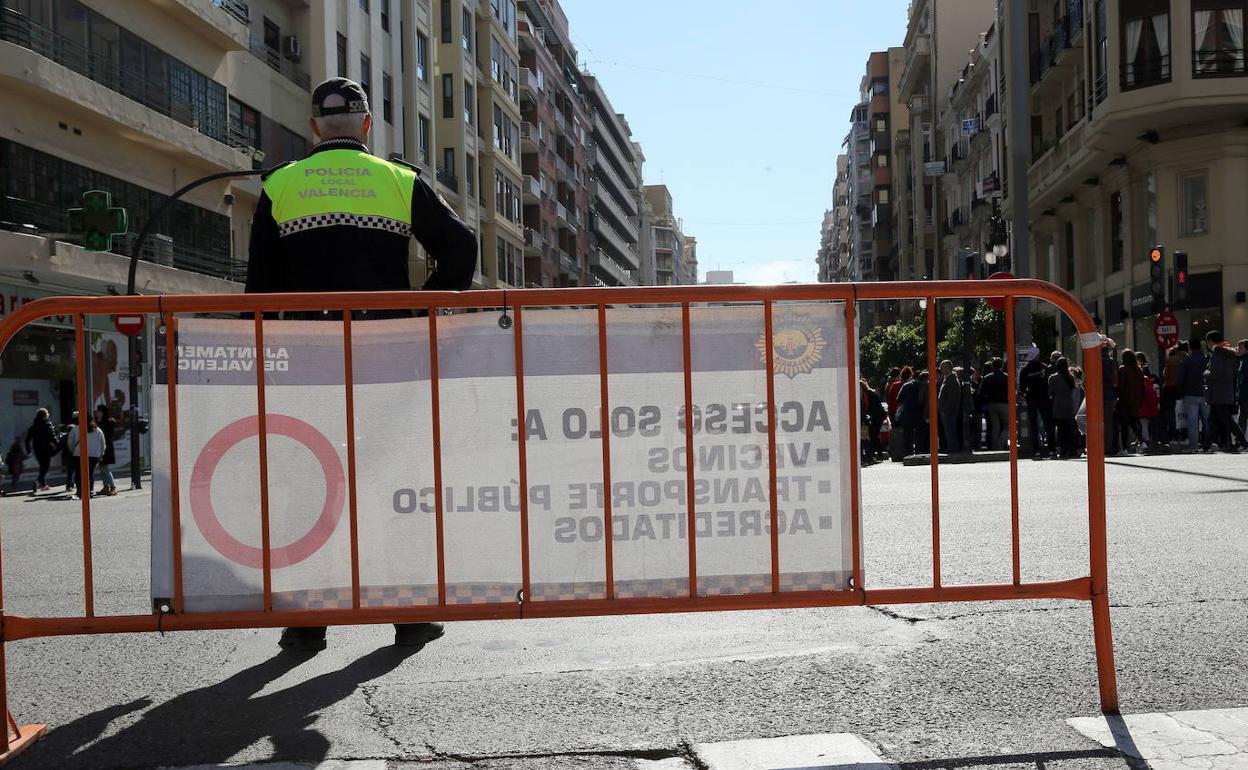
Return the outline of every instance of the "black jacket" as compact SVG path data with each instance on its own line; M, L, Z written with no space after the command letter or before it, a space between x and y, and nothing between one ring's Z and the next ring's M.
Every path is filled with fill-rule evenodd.
M318 228L281 237L272 213L272 204L267 194L262 193L252 223L246 293L411 290L408 266L409 238L396 233L344 225ZM436 265L422 289L459 291L470 288L477 257L477 238L423 179L416 175L412 199L412 235L436 259ZM327 139L313 147L311 153L332 149L368 149L353 139Z
M42 422L33 422L26 433L24 442L27 452L33 451L36 456L45 456L50 457L55 454L58 448L58 441L55 427L50 420Z

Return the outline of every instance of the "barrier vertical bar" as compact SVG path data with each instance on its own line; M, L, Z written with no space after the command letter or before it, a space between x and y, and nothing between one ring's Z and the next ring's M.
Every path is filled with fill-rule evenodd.
M1087 402L1087 448L1090 569L1095 652L1097 661L1098 683L1102 709L1106 713L1118 713L1119 707L1114 660L1108 589L1104 454L1104 414L1101 345L1098 337L1096 344L1090 347L1084 342L1085 391Z
M261 532L263 610L273 611L272 588L271 536L268 460L267 402L264 364L266 360L262 312L256 311L254 317L256 348L257 417L258 425L260 500Z
M601 415L600 424L603 471L603 479L605 562L605 594L607 599L614 599L613 525L610 431L611 423L608 379L609 375L608 341L606 323L606 306L600 303L597 307L598 324L599 367Z
M177 320L173 313L166 313L161 320L165 328L166 354L166 380L167 390L170 474L171 542L174 593L173 598L173 612L183 612L184 601L180 498L180 476L178 430L177 373L178 360L176 342Z
M931 479L931 503L932 511L931 534L933 562L933 587L939 588L941 584L939 493L939 474L938 469L939 439L938 430L939 422L938 391L937 384L940 374L937 368L936 351L936 302L934 297L927 297L926 320L927 346L927 356L929 379L928 415L929 419L929 452Z
M771 571L772 593L778 593L780 589L778 498L776 428L776 412L774 386L774 359L773 308L771 300L765 300L764 306L765 371L768 418L769 482Z
M528 504L529 490L527 480L527 439L524 376L524 360L522 322L522 306L517 304L513 306L514 321L515 373L516 382L517 412L519 431L518 452L519 476L521 559L523 601L531 601L529 537ZM604 535L610 540L611 533L609 529Z
M348 507L349 523L352 593L352 607L358 609L361 605L361 597L358 534L358 514L355 416L354 401L353 345L352 330L352 313L350 308L343 308L343 319L344 378L348 489L349 509Z
M88 435L87 431L89 399L86 369L88 364L85 341L83 313L74 313L75 342L77 358L76 375L78 394L77 400L79 413L78 428L79 459L78 478L78 493L81 500L81 515L82 519L85 616L89 618L94 616L92 546L90 506Z
M847 361L849 390L848 394L850 445L850 486L853 589L861 593L864 589L863 570L861 555L860 454L858 449L860 441L859 430L860 419L858 409L860 401L857 368L856 333L856 315L855 299L846 300L845 312Z
M438 307L428 307L430 361L431 421L434 487L438 605L446 606L445 551L441 438L439 364L437 325Z
M1008 433L1010 468L1011 532L1012 580L1014 585L1021 585L1020 531L1019 516L1018 459L1017 374L1015 345L1016 341L1014 324L1015 318L1015 297L1009 295L1005 300L1006 349L1008 422Z
M695 461L692 425L693 415L691 334L690 306L688 302L682 302L682 344L684 388L686 471L687 534L689 578L689 598L694 599L698 597L697 584L696 513L693 491L695 480Z

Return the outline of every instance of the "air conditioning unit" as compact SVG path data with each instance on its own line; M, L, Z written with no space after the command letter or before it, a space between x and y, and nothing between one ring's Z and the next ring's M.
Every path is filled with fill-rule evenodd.
M300 42L296 36L292 35L283 37L282 48L282 53L284 57L294 62L300 61L301 55L301 49Z

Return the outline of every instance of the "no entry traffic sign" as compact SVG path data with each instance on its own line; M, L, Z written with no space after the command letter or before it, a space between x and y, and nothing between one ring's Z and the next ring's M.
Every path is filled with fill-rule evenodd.
M113 318L114 325L119 332L127 336L134 336L138 334L142 331L144 324L144 318L142 314L115 314Z
M999 311L1005 311L1005 297L990 297L985 299L986 304ZM1003 271L990 275L988 279L1013 279L1015 276L1011 273Z
M1179 339L1178 328L1178 318L1170 311L1163 311L1157 315L1154 325L1155 338L1161 348L1167 349L1177 344Z

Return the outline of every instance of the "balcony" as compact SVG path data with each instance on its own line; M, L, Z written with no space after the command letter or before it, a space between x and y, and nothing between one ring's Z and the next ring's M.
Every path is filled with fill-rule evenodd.
M567 208L560 202L556 201L554 205L554 209L556 216L560 223L567 223Z
M591 220L594 232L597 238L598 245L608 247L612 257L617 261L628 266L628 269L636 269L640 263L639 255L636 249L599 216L594 216Z
M436 177L437 181L453 192L458 193L459 189L458 180L455 174L444 168L438 167L436 171Z
M589 268L594 271L609 285L622 285L626 286L637 285L629 270L618 263L600 249L594 249L589 252Z
M571 166L562 157L555 156L555 164L558 177L561 181L570 183L575 177Z
M140 74L123 70L115 45L111 56L95 52L7 7L0 7L0 88L11 89L21 84L39 91L41 99L58 98L64 102L56 108L69 116L83 111L138 132L170 148L223 169L236 170L250 166L251 161L228 146L225 87L192 69L182 62L162 52L161 78L150 80ZM171 83L175 68L179 77L198 79L208 87L206 103L193 104L175 95ZM137 36L122 29L123 40L138 42Z
M576 258L556 246L553 250L558 258L559 265L561 269L570 273L575 276L580 274L580 266Z
M247 48L250 11L247 3L242 0L171 0L163 4L181 25L185 26L198 37L219 46L228 51L241 51Z
M572 133L570 122L561 110L556 109L552 111L555 116L555 124L558 130L558 134L562 135L566 137L570 137Z
M529 68L521 67L519 81L522 92L526 90L535 95L539 93L540 89L537 76Z
M902 97L914 95L926 91L926 77L931 58L931 50L930 37L927 32L917 33L906 49L906 58L899 84Z
M543 184L541 180L530 175L525 175L522 187L523 197L524 202L528 204L539 204L543 193Z
M543 127L541 123L535 124L524 122L521 125L521 137L522 151L535 153L540 150L540 145L543 139Z
M310 75L299 67L290 59L282 55L281 52L267 45L261 37L253 36L250 40L250 50L252 54L285 77L301 89L307 91L311 91L311 84Z
M595 183L591 183L592 190L591 195L593 203L599 214L606 213L612 221L612 225L618 227L622 234L630 243L636 241L637 222L622 209L611 194L606 189L598 190Z
M526 257L532 256L539 257L544 255L547 251L547 242L544 236L539 232L531 228L525 228L525 244L524 253Z
M1220 48L1196 50L1193 55L1193 77L1198 79L1228 77L1242 77L1248 74L1246 67L1246 52L1244 48L1233 48L1224 47Z

